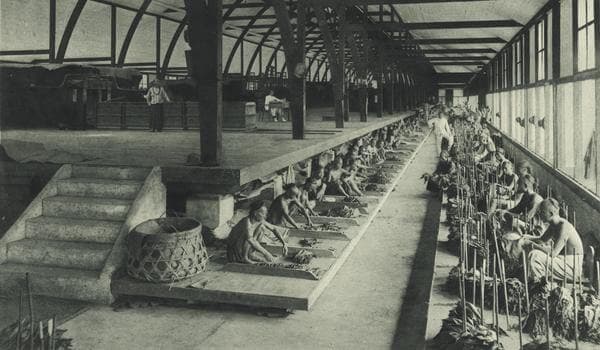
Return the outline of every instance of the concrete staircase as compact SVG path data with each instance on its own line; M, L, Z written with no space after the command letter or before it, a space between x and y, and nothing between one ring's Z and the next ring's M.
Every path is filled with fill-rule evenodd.
M105 167L73 165L59 171L16 223L0 242L0 262L0 292L16 292L26 272L30 274L32 289L35 294L105 303L111 302L110 284L112 273L123 265L125 257L124 239L131 228L143 221L161 216L164 212L166 192L160 181L160 169L116 167Z

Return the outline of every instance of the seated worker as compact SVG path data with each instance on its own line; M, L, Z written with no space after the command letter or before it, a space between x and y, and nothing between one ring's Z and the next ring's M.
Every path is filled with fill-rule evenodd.
M342 175L342 180L346 188L346 192L354 194L359 196L363 196L363 194L358 187L359 177L365 178L358 174L359 168L355 161L351 161L346 168L346 174Z
M443 150L440 154L438 163L436 169L432 175L426 173L421 176L422 179L424 179L427 185L427 190L434 192L438 192L442 190L446 190L450 183L448 176L456 172L455 163L450 159L448 150Z
M282 253L285 257L288 252L288 248L284 238L287 229L270 224L265 220L267 213L266 205L264 201L258 201L251 204L249 215L238 222L232 229L227 240L227 258L229 262L240 263L254 264L262 262L273 262L276 258L264 248L261 244L265 231L269 231L273 233L282 244Z
M492 154L488 154L485 161L484 165L488 166L493 170L495 170L495 175L499 176L502 174L503 166L504 162L510 161L505 157L505 150L502 148L496 148L496 151Z
M313 176L306 180L309 180L311 184L311 191L309 194L309 200L318 201L322 200L325 194L327 186L325 182L325 171L323 167L317 167L313 172Z
M526 175L518 179L518 185L517 192L522 193L521 199L516 206L506 211L500 210L496 211L504 216L505 214L521 216L526 222L520 222L518 226L520 227L524 227L526 223L532 222L536 217L540 203L544 200L541 196L535 192L534 185L534 181L533 177L529 175ZM537 226L538 222L534 222L534 226Z
M485 162L491 160L495 155L496 148L494 143L489 134L489 130L484 128L480 138L480 148L476 152L473 159L477 162Z
M360 146L359 149L359 155L361 159L363 164L368 167L372 164L371 161L371 157L365 146Z
M280 119L285 122L286 121L283 116L283 112L281 107L276 104L285 102L284 101L274 96L274 91L270 89L268 95L265 96L265 100L264 105L266 111L269 111L274 121L278 121Z
M504 209L508 207L509 203L513 200L516 189L517 189L519 176L514 173L512 162L507 161L502 164L502 172L498 179L496 191L496 199L498 200L497 207Z
M360 155L357 147L355 147L351 149L351 150L346 156L344 160L344 163L347 168L350 164L354 164L359 170L362 169L368 169L369 167L363 164L363 161L361 156Z
M313 210L316 204L316 200L313 194L313 178L307 178L304 183L299 189L298 200L303 207L306 208L310 215L316 216L317 215ZM291 210L291 216L295 215L299 209L296 205Z
M524 160L518 162L516 168L516 172L520 179L526 175L530 175L533 178L534 182L534 187L537 192L538 185L537 180L533 174L533 171L531 166L528 161ZM522 194L521 193L517 193L515 200L519 201Z
M552 271L551 278L559 280L565 279L565 273L568 280L572 280L574 263L574 259L576 263L576 271L575 276L576 280L581 279L583 256L583 245L580 237L574 226L565 219L559 216L559 207L558 202L554 199L550 198L543 201L540 206L540 213L542 220L549 225L541 237L524 236L523 246L531 248L529 255L529 278L537 281L546 275L546 271ZM551 259L548 261L548 253Z
M291 215L291 208L294 204L297 208L303 215L306 219L309 226L313 225L309 215L310 211L302 205L302 204L299 200L300 191L295 183L285 185L284 189L284 193L275 199L269 208L267 220L270 224L281 226L290 226L297 229L300 228Z
M372 160L372 164L378 164L384 161L386 159L381 157L381 155L377 146L377 140L376 138L372 138L367 148Z
M344 177L348 175L348 173L343 167L343 161L341 157L337 157L333 162L329 168L328 173L326 177L326 182L327 186L326 193L332 195L342 195L346 197L350 197L344 187Z
M434 170L434 175L447 175L452 174L457 171L454 163L450 158L449 152L447 150L443 150L440 154L440 156L435 172Z

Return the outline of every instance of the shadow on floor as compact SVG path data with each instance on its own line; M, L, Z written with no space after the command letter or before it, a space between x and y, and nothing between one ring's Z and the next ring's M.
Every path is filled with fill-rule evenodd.
M441 202L438 196L431 194L428 201L420 240L416 252L408 285L404 297L399 318L397 322L392 349L423 349L425 345L425 338L427 323L427 318L431 288L433 280L434 268Z

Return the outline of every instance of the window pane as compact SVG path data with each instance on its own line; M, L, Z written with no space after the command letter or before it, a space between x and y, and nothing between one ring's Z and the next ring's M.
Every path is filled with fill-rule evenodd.
M595 67L596 66L595 59L595 35L594 26L593 24L587 27L587 69L591 69Z
M586 0L578 0L577 6L578 12L578 17L577 28L579 28L586 24Z
M582 30L578 32L578 40L577 47L578 45L577 63L578 71L582 71L586 69L587 65L586 63L587 61L586 38L586 30Z
M583 95L581 101L581 120L582 122L580 134L583 137L575 142L580 142L579 147L581 154L577 155L579 158L580 169L576 172L579 175L577 180L589 189L594 190L596 178L595 175L595 166L593 157L586 161L588 152L593 152L588 148L593 147L592 142L593 133L595 128L595 80L592 79L581 82L581 87Z
M573 107L573 83L567 83L560 86L560 90L562 90L561 97L561 108L560 125L559 129L562 129L563 140L561 140L560 147L563 151L560 169L569 175L574 176L574 166L573 117L574 110Z
M594 0L587 0L587 21L588 23L594 20Z

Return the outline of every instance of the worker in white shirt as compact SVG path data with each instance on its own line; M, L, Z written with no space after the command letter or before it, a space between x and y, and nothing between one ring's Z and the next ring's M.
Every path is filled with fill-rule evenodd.
M268 95L265 98L265 100L264 107L266 111L269 111L273 119L273 121L278 121L279 117L281 117L281 120L285 122L286 121L282 114L282 110L281 107L273 106L270 105L273 103L283 103L283 100L280 99L274 96L274 91L270 90Z
M151 117L150 124L151 132L161 132L162 130L164 121L163 116L163 104L166 102L171 102L162 84L156 81L152 81L149 88L147 93L144 96L148 104L151 108Z
M453 137L452 132L448 123L447 115L442 111L438 111L436 117L429 120L428 123L429 127L433 129L436 136L437 155L439 155L442 150L442 143L443 139L447 139L448 150L452 148L453 142Z

